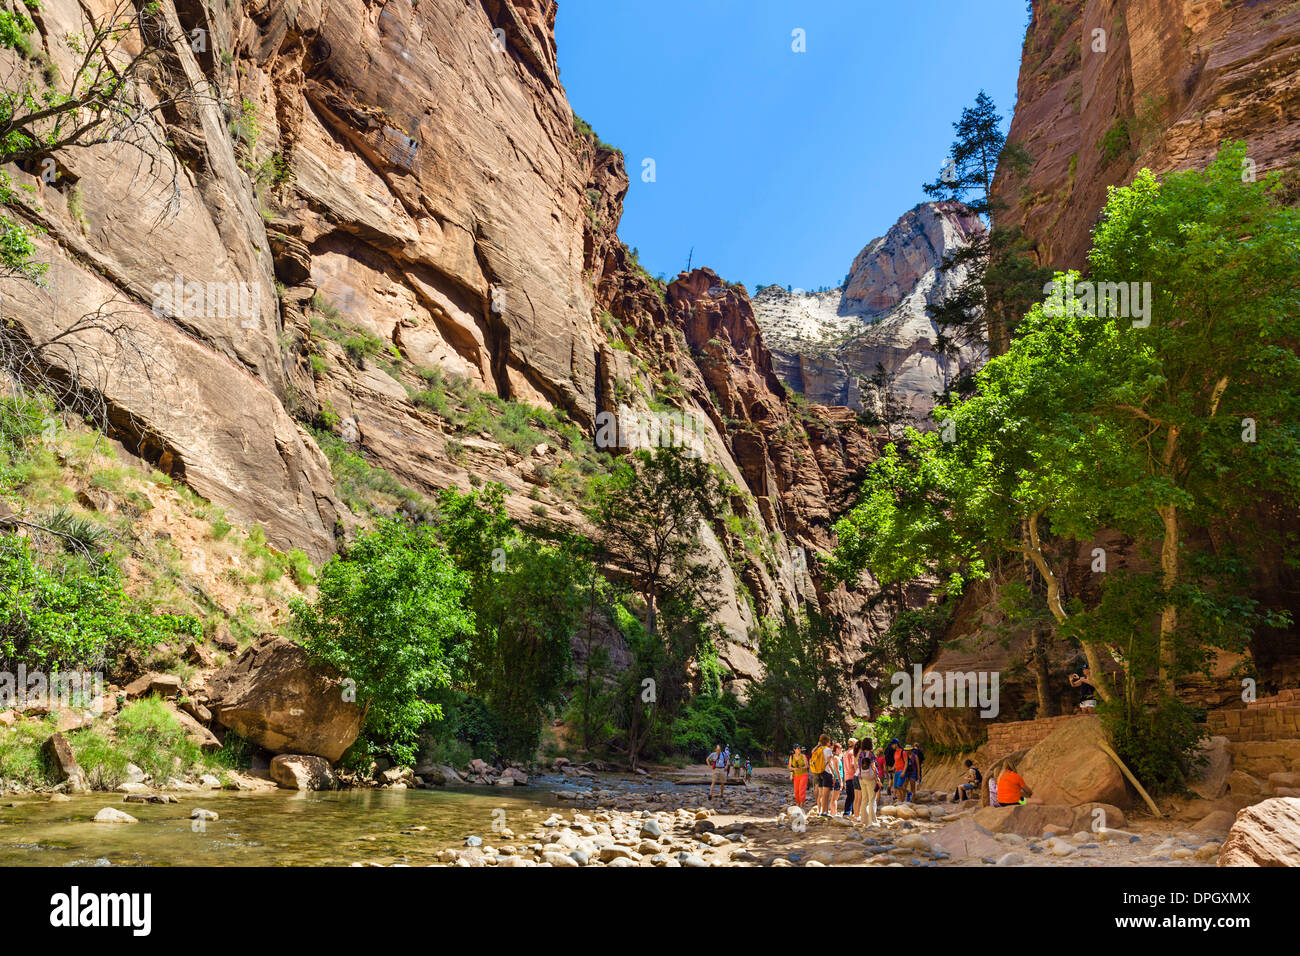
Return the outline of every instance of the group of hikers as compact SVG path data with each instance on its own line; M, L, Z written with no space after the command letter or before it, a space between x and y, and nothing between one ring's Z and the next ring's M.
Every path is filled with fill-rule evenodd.
M833 741L824 733L809 755L797 744L788 762L796 805L803 809L807 800L810 778L814 785L814 815L829 817L837 815L874 826L882 801L893 803L913 802L921 783L925 754L921 744L905 744L894 738L878 749L869 738L849 738L845 746ZM987 781L988 803L993 807L1042 802L1034 798L1014 759L1006 759L996 776L990 775ZM711 770L710 801L716 792L724 803L727 784L732 778L747 785L753 775L750 759L731 753L729 745L718 744L705 761ZM951 796L954 801L980 800L984 777L972 759L966 759L964 777ZM845 800L840 810L841 794Z
M881 802L912 803L921 784L925 753L921 744L904 744L894 737L884 747L874 748L871 740L850 738L845 746L832 742L829 735L823 734L809 756L805 756L802 746L795 747L787 766L791 773L795 804L802 808L806 804L810 776L815 785L815 814L824 817L841 816L874 826ZM994 807L1042 802L1032 797L1032 790L1018 772L1015 759L1005 760L998 774L988 779L989 805ZM967 759L965 777L953 793L953 801L979 800L984 777L972 760ZM841 793L844 797L843 811L839 804Z
M806 802L810 777L814 785L815 814L825 817L838 815L873 825L882 799L898 802L911 802L921 782L925 754L920 744L903 744L896 737L877 749L869 738L858 739L850 737L846 745L831 741L830 735L822 734L817 744L807 756L797 744L787 764L792 776L795 803L802 808ZM843 811L839 802L842 793L844 797Z

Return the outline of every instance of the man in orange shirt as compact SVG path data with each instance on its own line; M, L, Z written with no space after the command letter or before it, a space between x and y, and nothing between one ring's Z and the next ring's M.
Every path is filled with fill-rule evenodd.
M997 780L997 802L1004 807L1022 803L1029 804L1043 804L1042 798L1032 798L1032 790L1018 773L1015 760L1008 760Z

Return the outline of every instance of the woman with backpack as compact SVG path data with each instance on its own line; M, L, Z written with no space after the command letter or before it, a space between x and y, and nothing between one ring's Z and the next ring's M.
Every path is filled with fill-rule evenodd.
M829 767L833 757L829 734L822 734L809 762L809 767L816 785L816 812L822 816L829 816L828 806L834 779Z

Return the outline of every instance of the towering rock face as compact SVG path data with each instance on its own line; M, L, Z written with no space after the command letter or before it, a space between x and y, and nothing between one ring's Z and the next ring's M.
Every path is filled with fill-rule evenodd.
M1041 262L1060 268L1083 267L1090 242L1090 231L1105 200L1107 187L1128 182L1144 166L1158 173L1206 165L1224 139L1246 140L1258 176L1271 169L1284 170L1300 192L1300 6L1266 2L1188 2L1176 0L1035 0L1022 58L1016 107L1008 138L1026 147L1034 161L1026 177L999 176L994 192L1008 207L1001 222L1019 224L1038 244Z
M780 378L813 402L854 408L880 420L919 422L928 415L937 393L942 393L953 380L983 358L983 353L970 346L952 346L940 354L936 349L939 329L926 313L926 306L943 299L962 278L962 270L937 271L944 257L967 244L984 229L980 220L957 202L923 203L904 214L885 236L873 240L856 256L843 287L820 293L788 292L775 285L757 291L753 303Z
M181 90L178 105L145 154L117 142L62 153L54 182L17 169L22 217L44 230L40 257L50 265L47 288L6 281L5 310L35 342L106 306L130 329L130 349L111 357L90 334L47 360L105 396L114 426L131 447L241 518L262 524L274 543L324 557L333 549L336 525L347 522L320 451L294 420L341 417L367 450L402 481L426 489L464 481L469 471L447 461L442 433L408 401L408 389L372 364L358 368L312 328L314 302L418 367L442 369L493 395L564 409L576 422L590 424L596 410L598 341L588 260L592 205L620 203L627 179L597 166L596 149L576 127L557 76L553 30L555 4L533 0L369 4L351 0L237 5L165 0L159 9L179 35L150 94L160 99ZM113 5L50 0L35 14L39 36L59 76L76 74L75 36ZM248 307L230 311L183 290L229 289L243 294ZM36 75L35 66L10 55L5 75Z

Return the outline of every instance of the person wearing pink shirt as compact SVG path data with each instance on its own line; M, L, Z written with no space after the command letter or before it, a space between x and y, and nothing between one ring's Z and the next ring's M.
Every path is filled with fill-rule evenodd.
M858 774L859 770L856 757L857 745L856 739L850 738L848 745L845 749L842 758L844 773L845 807L843 816L852 818L855 798L858 787Z

